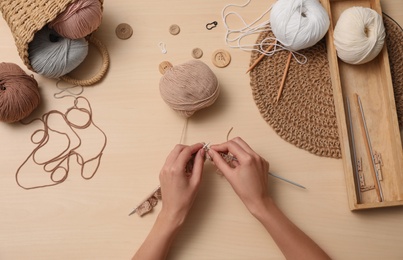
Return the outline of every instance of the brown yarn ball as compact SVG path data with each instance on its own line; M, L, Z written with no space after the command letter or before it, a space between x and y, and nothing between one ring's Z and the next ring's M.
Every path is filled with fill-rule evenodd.
M13 63L8 63L2 62L0 65L0 121L10 123L18 121L28 116L40 103L40 95L38 85L36 81L33 77L28 75L17 65Z
M161 78L159 86L161 96L163 99L170 107L181 115L187 118L193 115L197 111L207 107L213 104L219 96L219 84L216 76L210 68L206 64L199 60L192 60L190 61L173 67L167 70L162 78Z

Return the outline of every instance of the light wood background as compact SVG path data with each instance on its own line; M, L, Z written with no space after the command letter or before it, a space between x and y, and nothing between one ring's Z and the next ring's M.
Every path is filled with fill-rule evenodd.
M128 212L158 185L158 174L167 154L180 139L185 120L168 108L159 95L158 84L161 76L158 70L159 63L167 59L175 65L191 60L191 50L197 46L205 52L202 58L218 76L222 92L213 107L198 112L190 119L184 143L207 142L217 143L225 141L228 130L234 126L231 136L241 136L259 153L271 162L271 171L306 186L306 191L274 179L270 179L271 193L282 210L335 259L403 259L403 207L398 207L352 212L348 208L342 160L318 157L295 147L280 138L261 117L252 98L249 77L246 73L251 53L229 48L224 41L224 28L221 18L221 10L229 3L242 4L246 1L215 1L211 0L129 1L105 1L103 22L96 34L107 46L111 56L111 66L106 78L96 86L85 88L83 95L91 102L94 122L107 134L108 142L99 169L94 178L88 181L81 179L78 165L72 160L68 180L58 186L26 191L17 186L15 180L16 170L35 147L30 141L31 134L41 125L0 124L0 259L129 259L140 245L152 226L161 204L152 213L141 218L136 215L128 217ZM283 259L282 254L260 224L251 216L223 177L217 174L213 166L206 163L202 187L186 224L173 244L169 259ZM59 92L54 81L35 74L41 90L42 104L31 117L38 117L54 108L63 112L74 104L71 98L55 99L54 94ZM6 21L0 19L0 61L15 62L28 72L20 60ZM250 23L274 2L272 1L253 1L247 8L234 8ZM399 0L382 0L383 10L403 26L403 2ZM228 50L233 58L227 68L215 68L211 61L211 53L220 48ZM101 61L96 52L92 50L88 59L80 68L80 75L89 75L97 70ZM115 34L115 27L124 21L133 27L134 35L128 40L119 40ZM84 136L89 151L96 151L102 139L96 132ZM45 176L39 167L31 167L22 177L26 183ZM49 155L64 145L64 140L52 139L48 142ZM178 24L182 30L178 36L170 35L168 29L171 24ZM205 24L218 20L218 27L210 31L206 30ZM165 42L168 54L162 54L158 46L158 42Z

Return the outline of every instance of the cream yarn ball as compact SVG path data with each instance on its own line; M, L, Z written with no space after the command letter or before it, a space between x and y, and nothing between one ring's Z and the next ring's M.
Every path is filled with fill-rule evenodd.
M166 103L175 111L187 119L197 111L212 105L218 97L220 92L218 79L208 65L198 60L193 60L174 66L167 70L160 81L159 87L161 96Z
M384 46L385 36L385 30L382 17L375 11L369 8L361 7L352 7L343 11L336 24L334 31L334 42L337 52L338 57L345 62L351 64L364 64L374 59L380 52Z
M324 37L330 25L330 19L327 12L318 0L278 0L272 7L270 15L270 20L271 28L277 40L287 49L291 51L296 51L310 47L314 45Z

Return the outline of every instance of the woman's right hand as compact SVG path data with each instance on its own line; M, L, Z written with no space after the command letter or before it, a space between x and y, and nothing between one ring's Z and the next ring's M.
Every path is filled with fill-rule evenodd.
M268 179L269 163L255 152L244 140L237 136L236 138L221 144L211 146L208 153L216 166L223 174L250 212L254 215L261 210L261 207L265 207L265 201L270 199L268 189ZM237 159L230 165L224 160L220 153L230 153Z

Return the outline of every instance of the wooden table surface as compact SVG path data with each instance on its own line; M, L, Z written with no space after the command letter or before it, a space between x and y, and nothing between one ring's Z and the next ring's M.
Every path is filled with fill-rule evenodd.
M403 207L388 208L351 212L348 207L342 160L319 157L296 147L280 138L262 118L252 98L249 75L245 74L249 64L250 52L229 48L224 41L225 30L221 17L221 10L229 3L243 4L245 1L144 1L105 1L103 21L96 35L108 48L111 60L110 68L105 79L95 86L85 88L82 94L91 103L94 123L107 135L107 144L97 174L90 180L81 179L80 169L75 160L70 160L70 171L66 182L56 186L26 191L16 184L15 177L18 168L35 148L30 139L33 132L41 127L39 123L27 125L0 123L0 259L129 259L147 235L161 207L160 202L152 213L140 218L137 214L128 218L128 212L158 185L158 174L167 154L180 139L185 120L169 108L160 97L158 85L161 75L158 70L158 64L166 59L175 65L192 59L191 52L194 47L202 48L204 54L201 60L210 66L219 79L221 90L220 97L212 107L198 112L191 117L183 143L190 144L201 141L216 143L225 141L228 130L233 127L231 136L241 136L260 154L270 161L271 171L306 186L305 191L275 179L270 179L271 194L285 213L335 259L403 259ZM202 187L188 219L173 245L168 259L283 259L282 254L266 231L248 212L224 178L217 173L211 164L206 163ZM65 111L73 105L73 98L57 98L53 95L61 91L56 87L56 81L35 75L40 87L42 102L31 118L38 117L51 110ZM19 57L7 23L0 19L0 61L16 63L29 73ZM250 23L270 6L273 1L254 1L245 8L233 8ZM403 26L403 2L399 0L382 0L383 10ZM32 164L19 176L25 185L37 179L44 181L49 179L40 167ZM89 56L76 76L87 76L97 71L102 61L92 49ZM93 153L103 144L102 135L92 128L91 132L83 135L82 141L88 146L84 152ZM221 48L229 51L233 58L227 68L216 68L211 61L212 52ZM133 36L127 40L117 39L115 29L119 23L129 23L133 29ZM53 154L66 145L66 140L52 136L47 144L45 156ZM175 37L168 30L171 24L179 24L181 31ZM218 27L206 31L205 24L218 20ZM161 41L166 44L167 54L162 54L158 45ZM53 127L61 127L62 122L55 121Z

